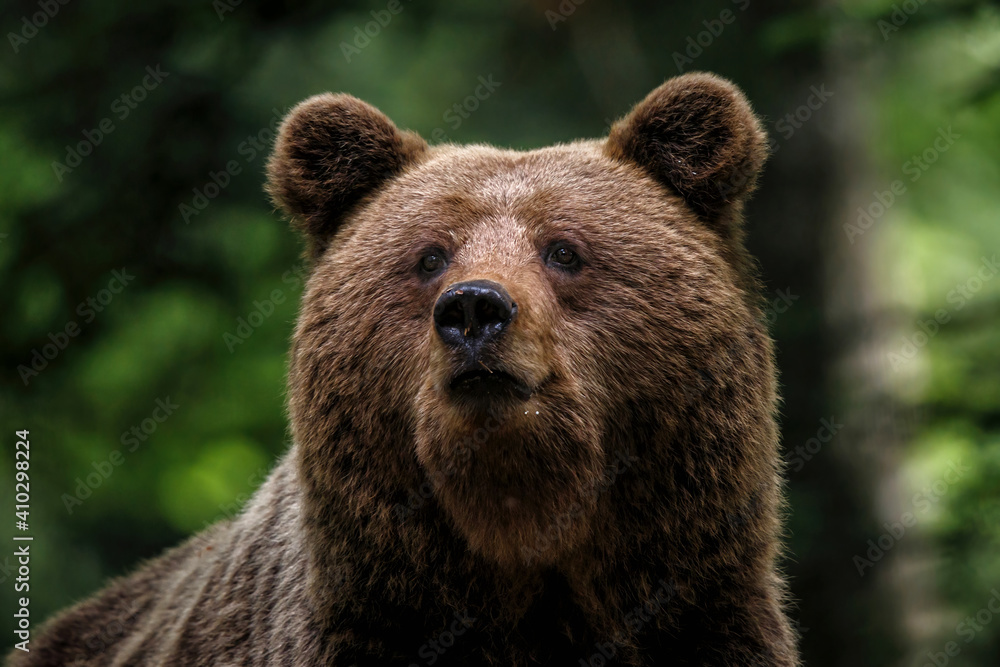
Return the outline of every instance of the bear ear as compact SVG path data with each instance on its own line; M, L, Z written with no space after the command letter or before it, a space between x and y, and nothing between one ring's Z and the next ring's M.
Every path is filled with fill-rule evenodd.
M427 148L427 143L415 133L401 131L378 109L350 95L326 93L312 97L294 107L281 125L274 149L267 166L268 181L267 190L276 205L285 211L309 238L313 258L322 253L347 213L365 196L418 160Z
M707 73L690 73L670 79L653 91L624 118L614 125L607 140L606 150L613 158L637 163L658 180L674 189L699 214L711 223L720 221L732 205L740 203L754 188L757 176L767 156L766 136L743 93L729 81Z

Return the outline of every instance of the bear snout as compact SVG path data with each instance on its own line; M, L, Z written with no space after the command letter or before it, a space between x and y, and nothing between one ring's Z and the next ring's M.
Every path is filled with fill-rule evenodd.
M464 402L469 400L490 402L505 396L511 396L523 401L531 396L532 388L515 372L498 362L497 347L518 314L518 307L504 286L494 281L480 279L460 282L451 285L440 295L433 309L434 328L439 338L449 352L451 371L448 385L452 398Z
M454 284L444 291L435 304L433 313L435 329L438 335L447 346L464 353L470 358L478 357L482 348L498 340L517 316L517 307L504 287L498 283L486 280L474 280Z

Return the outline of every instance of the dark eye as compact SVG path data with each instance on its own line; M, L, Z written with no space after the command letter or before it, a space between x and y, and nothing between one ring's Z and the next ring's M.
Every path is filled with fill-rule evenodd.
M421 258L419 264L420 271L427 275L433 275L438 273L445 267L447 263L445 259L443 251L437 250L432 250L425 253Z
M552 247L548 254L547 263L561 269L573 269L578 268L580 261L578 254L570 247L566 244L560 243Z

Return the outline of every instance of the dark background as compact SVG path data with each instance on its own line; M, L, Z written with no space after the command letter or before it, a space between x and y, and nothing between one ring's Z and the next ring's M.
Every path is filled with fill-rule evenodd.
M762 267L781 368L783 441L789 463L788 572L807 665L925 665L1000 665L1000 617L987 608L1000 586L1000 282L986 264L1000 249L1000 10L988 3L861 0L819 3L748 0L680 4L554 0L489 3L401 0L399 14L386 12L387 2L293 3L47 1L4 3L0 26L0 318L2 461L0 509L13 508L14 430L31 429L32 624L204 526L236 512L287 445L284 393L286 352L301 289L299 243L262 195L263 169L275 120L303 97L326 90L352 92L424 136L528 148L606 133L609 123L665 79L682 71L713 70L739 83L764 119L776 149L748 211L749 242ZM12 546L0 548L2 627L10 628L15 564ZM466 118L448 112L474 94L481 76L499 84ZM151 421L158 401L176 406L162 423ZM17 534L11 515L0 536ZM232 160L240 173L220 177ZM949 641L961 652L942 655Z

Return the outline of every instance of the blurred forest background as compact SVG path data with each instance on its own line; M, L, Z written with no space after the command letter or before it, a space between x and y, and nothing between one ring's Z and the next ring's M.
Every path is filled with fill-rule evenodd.
M606 133L609 124L664 79L683 71L712 70L738 82L765 120L775 151L749 210L749 242L761 265L783 380L783 441L789 465L788 571L807 665L1000 665L1000 584L1000 223L1000 7L980 2L853 0L814 2L723 0L682 4L590 0L305 2L38 0L4 2L0 67L0 300L2 463L0 509L13 508L14 430L31 428L32 624L199 529L236 512L288 444L284 403L286 352L301 289L300 245L262 193L264 163L277 117L306 96L327 90L352 92L433 141L488 142L522 149ZM12 610L14 560L10 546L0 549L0 603ZM476 100L480 77L494 81L493 93ZM4 642L12 643L10 612L3 611ZM11 545L12 518L0 534Z

